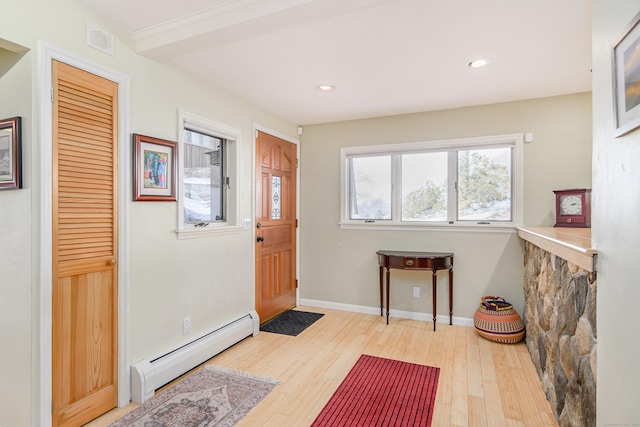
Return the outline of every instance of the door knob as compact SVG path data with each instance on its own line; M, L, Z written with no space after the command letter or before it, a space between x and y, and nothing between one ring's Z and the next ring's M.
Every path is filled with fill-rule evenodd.
M257 242L262 242L264 241L264 237L262 236L258 236L257 238Z
M109 262L109 264L113 266L116 265L116 261L115 259L111 259Z

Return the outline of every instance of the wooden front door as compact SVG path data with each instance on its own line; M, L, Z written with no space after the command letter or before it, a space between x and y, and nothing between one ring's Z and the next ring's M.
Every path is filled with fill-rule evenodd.
M256 140L256 282L256 309L262 323L263 322L295 306L297 285L296 276L296 180L297 152L296 145L263 132L258 132Z
M54 60L52 66L53 97L52 168L52 267L53 271L52 320L52 426L79 426L117 406L117 131L117 84Z

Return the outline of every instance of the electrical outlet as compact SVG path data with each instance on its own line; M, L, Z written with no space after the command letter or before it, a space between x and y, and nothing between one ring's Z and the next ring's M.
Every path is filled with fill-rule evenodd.
M190 333L191 323L191 319L189 318L185 318L183 321L183 335L186 335Z
M419 298L420 296L420 287L413 287L413 297L415 298Z

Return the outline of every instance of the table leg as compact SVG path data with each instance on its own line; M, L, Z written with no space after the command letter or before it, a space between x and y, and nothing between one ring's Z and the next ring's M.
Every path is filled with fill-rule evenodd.
M432 299L433 313L433 330L436 331L436 319L437 307L436 309L437 303L436 304L437 298L437 285L436 287L437 281L437 270L433 269L435 270L432 270L432 295L433 301Z
M379 268L379 276L380 296L380 306L381 316L383 316L383 268L381 265Z
M386 308L387 326L389 323L389 318L390 298L390 268L387 267L386 272Z
M453 297L453 267L449 269L449 307L450 321L450 325L452 325L452 317Z

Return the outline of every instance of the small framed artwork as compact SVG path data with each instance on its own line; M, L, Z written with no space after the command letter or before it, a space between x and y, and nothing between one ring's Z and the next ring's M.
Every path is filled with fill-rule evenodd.
M21 117L15 117L7 119L0 120L0 190L22 188L21 146Z
M176 190L177 164L177 144L174 142L142 135L133 134L134 150L134 201L177 201Z
M615 137L625 135L640 126L640 24L640 12L633 19L613 46L613 74Z

